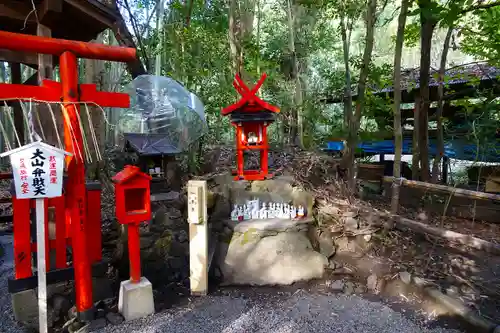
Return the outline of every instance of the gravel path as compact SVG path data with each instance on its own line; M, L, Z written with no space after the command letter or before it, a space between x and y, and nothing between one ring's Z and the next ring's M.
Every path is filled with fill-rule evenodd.
M387 306L377 302L371 302L357 296L309 294L303 290L292 295L277 297L271 294L263 295L263 299L257 300L250 298L226 296L211 296L197 300L183 309L179 308L155 315L151 317L118 326L109 326L94 333L110 333L114 332L127 333L131 332L144 333L185 333L189 332L226 333L240 332L245 333L255 332L270 333L301 333L312 332L316 333L353 332L415 333L419 332L434 333L455 333L460 331L440 328L429 329L415 319L409 319L394 311Z
M379 302L373 302L354 295L350 296L336 294L328 295L300 290L294 293L282 292L261 293L257 296L231 295L211 296L196 299L186 306L177 308L140 320L115 326L108 326L93 333L204 333L249 333L253 332L272 333L305 333L309 332L320 333L348 332L393 333L459 333L460 331L441 328L427 328L421 319L402 314ZM26 331L18 326L13 319L10 296L7 290L7 278L12 275L12 238L8 236L0 236L0 241L4 247L5 253L0 266L0 333L22 333Z

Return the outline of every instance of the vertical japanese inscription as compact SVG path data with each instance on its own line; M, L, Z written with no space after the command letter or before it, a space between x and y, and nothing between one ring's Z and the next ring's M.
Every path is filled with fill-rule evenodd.
M32 172L33 177L32 182L33 192L34 196L40 196L42 197L46 195L46 189L45 178L42 176L47 173L43 168L45 164L46 157L44 156L44 152L38 148L34 151L31 158L31 166L34 168Z
M28 175L24 158L20 158L19 163L19 177L21 181L21 190L22 194L28 194L29 192Z
M50 156L49 157L49 170L50 184L57 184L57 166L56 157L52 155Z

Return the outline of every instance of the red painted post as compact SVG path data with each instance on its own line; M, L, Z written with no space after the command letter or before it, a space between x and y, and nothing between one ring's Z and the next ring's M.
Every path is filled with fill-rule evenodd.
M263 126L262 127L262 136L264 141L261 144L265 146L261 151L261 168L262 172L266 175L268 174L268 149L267 130L267 126L265 125Z
M78 84L77 59L74 53L65 52L60 55L60 72L62 88L62 95L65 106L64 138L67 151L73 154L67 161L68 165L68 179L66 204L70 215L73 255L73 262L75 278L76 300L76 306L80 319L84 321L93 319L93 302L92 291L91 268L86 247L87 242L86 237L86 196L83 141L78 116L79 111L78 96Z
M12 196L13 213L14 245L15 278L20 279L27 278L32 276L31 264L31 241L30 237L31 233L30 228L30 199L18 199Z
M236 132L237 138L236 142L237 146L237 176L242 177L244 176L244 153L241 141L242 140L243 130L241 126L236 125Z
M132 283L138 283L141 279L141 272L140 249L139 224L135 223L128 224L128 245L129 251L130 279Z
M100 188L96 188L95 184L91 183L87 185L87 220L88 226L87 231L87 240L89 257L90 263L95 263L102 260L102 244L101 221L101 192ZM98 182L97 185L101 186Z
M67 268L66 233L65 205L65 200L64 195L56 198L51 199L55 212L56 236L56 241L55 239L56 247L56 269L62 269Z

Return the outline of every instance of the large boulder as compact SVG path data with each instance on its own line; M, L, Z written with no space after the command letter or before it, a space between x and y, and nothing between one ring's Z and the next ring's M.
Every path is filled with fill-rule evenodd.
M328 264L328 258L314 250L307 235L308 221L295 221L274 219L276 220L252 221L239 223L235 228L224 259L222 263L222 271L225 284L246 285L289 285L295 282L323 277L324 269Z

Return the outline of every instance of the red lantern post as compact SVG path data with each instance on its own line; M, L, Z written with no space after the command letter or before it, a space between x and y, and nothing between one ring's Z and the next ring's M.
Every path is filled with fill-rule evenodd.
M118 309L127 321L147 316L154 313L154 305L152 285L147 278L141 276L140 248L139 223L151 220L151 209L150 188L151 176L140 171L139 167L127 165L122 171L116 174L113 178L115 185L116 207L116 214L118 221L122 224L126 224L128 228L128 241L130 268L130 280L122 281L120 287L118 305Z
M232 124L236 129L237 167L235 180L263 180L270 177L268 167L268 152L269 148L267 134L267 128L275 119L276 114L280 112L279 108L268 103L259 98L256 94L266 78L266 74L263 74L257 84L250 90L237 74L232 84L242 97L239 101L223 109L221 114L224 116L230 115ZM256 170L244 170L244 152L254 150L260 151L260 169Z
M116 216L119 223L128 225L128 239L130 270L130 281L133 283L139 283L141 279L140 244L139 229L139 223L149 221L151 217L150 184L152 177L149 175L141 172L139 168L135 166L127 165L123 170L116 174L113 178L115 185L116 209Z

